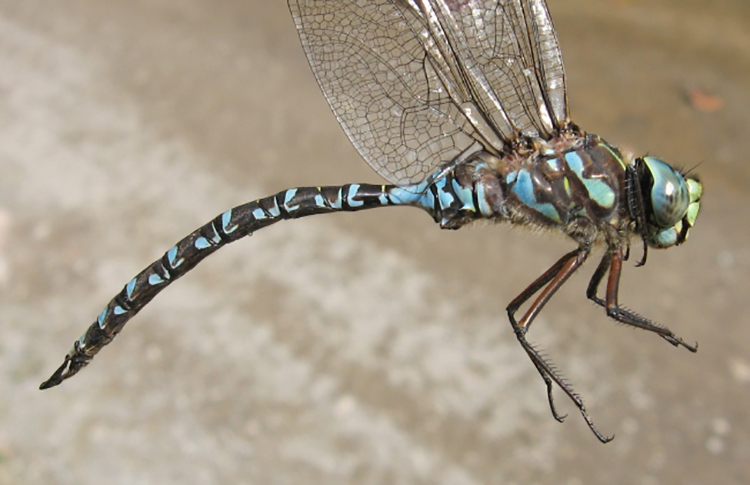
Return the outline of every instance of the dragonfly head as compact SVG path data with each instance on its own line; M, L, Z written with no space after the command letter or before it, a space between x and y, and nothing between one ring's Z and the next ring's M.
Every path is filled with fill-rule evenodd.
M694 224L699 211L702 192L702 185L696 176L682 173L656 157L646 156L635 160L633 183L637 184L640 192L640 202L635 197L636 202L630 204L640 206L634 210L631 206L631 214L635 213L636 224L639 228L647 245L654 248L665 248L682 244L687 239L689 230ZM635 200L631 195L630 200Z

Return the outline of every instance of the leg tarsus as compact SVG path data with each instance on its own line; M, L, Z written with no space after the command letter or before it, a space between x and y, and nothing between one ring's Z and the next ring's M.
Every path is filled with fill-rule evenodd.
M527 353L531 359L533 364L544 381L546 386L549 406L550 406L550 410L555 420L561 423L567 418L567 414L561 415L557 412L554 402L553 391L553 381L542 366L537 363L532 353L528 352L527 348L531 348L536 354L540 354L533 346L526 341L525 334L527 329L519 328L514 328L517 337L522 347ZM511 322L515 321L513 316L510 316Z
M548 401L552 415L553 415L554 419L560 423L564 422L568 415L567 414L561 415L556 410L553 397L553 392L552 381L547 375L542 375L546 385L547 389Z
M587 411L582 398L574 391L568 382L557 374L554 369L526 339L523 331L519 329L516 333L518 339L523 348L529 356L547 385L548 399L553 416L557 421L562 423L567 416L558 414L554 405L552 393L552 381L554 381L573 402L579 410L583 418L591 430L602 443L607 443L613 439L615 435L607 436L600 432L594 424L592 419Z
M693 345L688 344L681 338L676 335L668 328L659 324L655 323L650 320L635 313L618 306L606 308L607 316L621 323L638 328L656 333L675 347L683 347L694 353L698 351L698 341Z
M585 420L590 429L601 442L605 444L613 440L616 435L607 436L601 433L594 424L592 419L588 414L585 407L581 401L579 408L584 420Z
M549 406L554 419L562 424L568 416L567 414L561 415L557 412L554 402L553 391L553 381L546 373L542 367L533 362L537 370L543 379L546 386Z
M609 317L623 324L653 332L657 334L676 347L681 346L694 353L698 351L698 342L691 346L677 336L669 329L620 306L618 301L620 277L624 258L621 247L615 247L608 250L600 262L589 283L586 294L589 299L605 309ZM607 282L606 301L597 296L598 288L608 271L609 277Z
M690 345L685 342L682 338L678 337L670 332L670 335L661 335L665 340L676 347L680 347L681 346L685 348L693 353L696 353L698 349L698 342L696 341L694 345Z

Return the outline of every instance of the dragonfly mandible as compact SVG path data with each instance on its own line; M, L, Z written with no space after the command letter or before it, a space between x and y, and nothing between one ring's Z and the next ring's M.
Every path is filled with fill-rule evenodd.
M585 294L618 322L655 333L673 345L698 350L666 328L619 305L618 288L623 262L628 259L631 239L643 241L644 253L639 265L646 263L647 248L666 248L683 244L699 213L702 186L696 175L679 171L654 156L636 157L579 128L569 117L564 66L555 30L544 0L371 0L365 1L289 0L289 7L312 71L337 119L365 161L391 184L348 184L341 186L297 187L229 209L184 238L126 284L75 343L62 364L40 388L50 388L73 376L122 330L123 326L162 290L221 247L278 221L325 213L362 210L388 206L412 206L426 211L444 229L458 229L478 219L561 231L577 243L577 248L566 254L511 301L506 310L517 339L543 379L553 418L563 421L552 399L555 384L574 402L591 430L603 443L612 439L597 430L580 396L527 338L531 324L565 281L583 265L595 245L605 248ZM604 297L598 296L599 285L606 279ZM518 318L519 308L529 301L529 308Z

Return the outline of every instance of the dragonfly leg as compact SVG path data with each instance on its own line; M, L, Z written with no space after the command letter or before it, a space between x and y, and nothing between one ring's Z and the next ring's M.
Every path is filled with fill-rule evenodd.
M506 309L515 332L519 335L519 339L523 339L522 345L528 354L530 350L537 355L537 358L529 356L546 384L548 399L553 416L558 422L563 422L567 415L560 415L556 410L552 390L552 381L543 367L536 362L543 359L537 350L532 348L525 339L525 335L533 321L533 317L529 318L528 314L524 317L526 321L521 330L515 319L515 314L522 305L543 287L549 283L561 270L565 263L575 256L579 250L575 250L565 255L529 286L510 303Z
M565 417L558 414L555 408L552 393L552 382L556 383L575 404L593 433L604 443L611 441L614 437L608 437L602 434L595 426L586 409L582 399L572 388L570 384L562 377L554 366L533 346L527 341L526 336L531 324L554 294L580 266L584 263L590 252L590 247L582 246L566 254L511 302L506 309L515 333L522 347L530 358L545 382L551 411L556 420L561 422ZM542 291L521 319L517 321L515 315L519 308L535 294Z
M684 347L692 352L696 352L698 348L697 342L693 345L688 344L666 327L658 324L627 309L620 306L618 302L619 286L622 264L624 258L622 248L618 246L607 251L593 275L587 289L587 297L599 305L606 309L607 315L621 323L656 333L672 345ZM597 296L598 288L607 271L609 275L607 282L606 295L604 300Z

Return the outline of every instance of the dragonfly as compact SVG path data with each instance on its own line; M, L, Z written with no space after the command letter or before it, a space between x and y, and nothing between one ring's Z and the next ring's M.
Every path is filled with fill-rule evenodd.
M545 383L551 414L560 423L567 417L558 412L552 395L555 385L574 403L592 432L605 444L613 438L598 431L581 397L539 348L526 340L529 329L546 304L587 259L594 248L603 248L603 255L587 286L586 295L617 322L652 332L673 345L697 352L697 344L690 345L667 328L620 305L617 297L623 262L629 260L631 241L642 242L643 254L636 266L645 265L649 248L669 248L684 243L698 216L703 188L697 175L678 170L655 156L634 156L585 131L571 121L568 108L565 72L557 36L545 0L288 0L288 5L309 64L336 118L363 159L389 183L291 188L230 209L185 237L127 283L74 344L61 365L39 388L52 388L78 373L101 349L112 341L132 318L161 291L220 248L279 221L327 213L364 210L390 206L408 206L425 210L441 228L455 230L479 220L560 231L576 242L576 249L569 251L510 302L506 309L515 336ZM599 297L599 288L606 278L604 294Z

